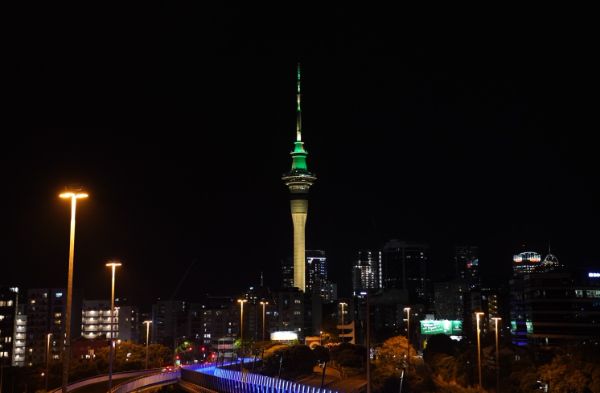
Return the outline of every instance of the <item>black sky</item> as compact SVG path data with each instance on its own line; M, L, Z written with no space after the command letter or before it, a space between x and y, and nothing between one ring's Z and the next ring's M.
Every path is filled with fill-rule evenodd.
M435 278L443 278L449 268L452 245L468 243L480 245L486 281L497 286L509 273L511 255L523 245L543 253L549 241L561 261L576 266L598 266L599 207L597 122L594 118L597 86L596 68L585 29L529 24L527 30L503 25L460 29L434 23L409 27L406 14L398 20L375 11L365 14L338 9L261 23L245 10L223 9L215 12L165 4L154 10L126 10L107 19L87 10L84 18L47 21L38 14L11 41L6 72L8 104L0 168L4 186L0 202L4 219L0 236L5 261L0 283L27 286L63 286L66 280L69 208L55 196L65 183L84 183L92 195L78 210L76 284L86 297L108 297L109 274L103 265L107 258L120 258L125 265L119 277L125 295L147 305L156 297L170 298L186 270L192 266L176 297L195 300L203 293L234 293L256 282L262 269L269 284L277 286L280 260L291 254L291 229L287 193L279 177L289 168L295 122L294 69L297 60L303 63L303 117L310 169L319 177L311 192L307 247L327 250L333 279L340 282L342 293L349 290L351 265L357 248L378 246L391 237L432 243Z

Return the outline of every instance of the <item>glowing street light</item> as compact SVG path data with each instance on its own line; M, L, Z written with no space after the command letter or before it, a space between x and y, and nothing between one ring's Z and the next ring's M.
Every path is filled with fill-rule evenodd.
M503 318L497 317L492 317L495 323L495 333L496 355L496 392L499 393L500 391L500 374L499 353L499 348L498 327L498 322Z
M69 373L70 347L71 335L71 319L72 297L72 289L74 257L75 223L77 200L87 198L88 194L79 190L74 190L72 191L67 191L59 195L60 198L72 200L71 201L70 239L68 273L67 294L67 299L65 321L65 340L63 352L62 393L67 393L67 389Z
M265 301L266 302L261 301L260 303L263 307L263 311L262 326L263 330L262 335L262 341L265 341L265 308L269 303Z
M477 331L477 346L478 368L478 377L479 385L482 389L482 379L481 364L481 360L480 339L480 316L484 315L484 313L482 312L476 312L475 315L476 315Z
M143 321L144 324L146 324L146 354L145 365L145 369L148 369L149 349L149 332L150 324L154 321L150 320Z
M243 306L246 301L247 303L247 300L245 299L238 299L237 302L240 303L241 314L240 315L240 337L242 353L244 352L243 335Z
M111 300L110 323L110 343L109 366L109 392L112 388L112 378L114 350L114 309L115 287L115 280L116 268L122 266L122 264L118 262L110 262L105 265L111 268L112 272L111 291Z
M344 302L340 302L339 305L340 305L342 310L341 313L341 325L344 325L344 306L347 306L348 304Z

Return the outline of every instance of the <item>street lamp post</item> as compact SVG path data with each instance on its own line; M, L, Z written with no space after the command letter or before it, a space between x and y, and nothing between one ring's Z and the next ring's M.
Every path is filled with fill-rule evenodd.
M240 311L241 309L240 318L240 342L242 353L243 354L244 353L243 334L243 304L248 301L245 299L237 299L238 303L240 303Z
M482 388L482 379L481 364L481 360L480 339L480 315L484 315L484 313L482 312L476 312L475 315L476 315L477 333L477 347L478 369L478 379L480 388Z
M71 330L72 289L74 262L75 223L77 199L87 198L89 194L80 191L82 190L78 190L74 191L68 191L60 194L59 197L65 199L71 199L71 210L70 233L69 260L68 268L67 299L65 321L65 340L63 348L63 362L62 385L62 393L67 393L67 388L69 373L70 352Z
M48 333L47 336L47 340L46 357L46 361L45 380L45 390L47 393L48 389L48 382L49 368L50 348L50 342L52 334L53 333Z
M267 304L268 306L268 302L264 301L266 302L261 301L260 303L263 307L262 324L262 341L265 341L265 308Z
M494 320L495 324L495 333L496 355L496 393L499 393L500 389L500 374L499 353L499 345L498 326L498 322L503 318L497 317L493 317L492 319Z
M407 365L409 364L410 356L410 312L411 308L409 307L405 307L404 310L407 314L407 336L406 334L407 342L407 346L406 357Z
M149 351L149 331L150 325L152 322L152 320L147 320L142 323L146 324L146 352L145 365L145 369L148 369Z
M367 291L366 296L366 342L367 356L366 363L367 385L367 393L371 393L371 380L370 365L371 361L370 334L371 336L370 329L370 303L369 294Z
M110 262L105 265L111 268L112 272L111 291L111 300L110 323L110 342L109 365L109 392L112 388L112 376L113 368L114 346L114 309L115 287L115 280L116 268L122 265L121 263L117 262Z
M344 329L344 306L347 306L347 303L343 302L340 302L339 304L341 307L341 327L342 325L341 333L343 334L345 330ZM343 337L339 337L342 339L341 341L343 342Z

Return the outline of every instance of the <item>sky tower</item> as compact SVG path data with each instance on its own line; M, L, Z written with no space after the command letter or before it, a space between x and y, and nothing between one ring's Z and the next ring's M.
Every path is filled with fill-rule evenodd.
M316 176L308 171L306 158L308 154L304 148L304 144L302 140L301 103L301 75L300 64L298 64L297 73L297 106L296 139L294 143L294 148L291 153L292 159L292 169L281 178L290 191L290 203L293 226L294 249L293 253L294 279L294 286L305 292L305 230L308 206L308 193L311 186L316 180Z

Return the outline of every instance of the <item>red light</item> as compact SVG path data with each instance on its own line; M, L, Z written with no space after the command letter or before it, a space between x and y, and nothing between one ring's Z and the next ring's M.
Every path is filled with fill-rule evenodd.
M202 353L203 351L204 353L206 349L203 345L201 348Z
M176 358L178 361L180 359L179 355L177 355Z

